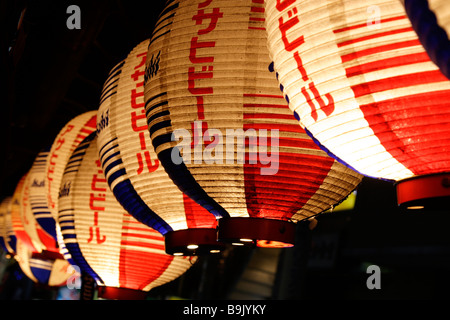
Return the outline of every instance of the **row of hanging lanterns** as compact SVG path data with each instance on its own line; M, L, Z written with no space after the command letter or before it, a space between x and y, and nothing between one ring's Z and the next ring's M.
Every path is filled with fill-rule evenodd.
M103 86L98 110L86 112L69 121L59 132L51 146L38 154L31 168L18 183L14 195L1 203L0 219L1 243L5 250L16 257L25 273L35 280L54 284L63 282L72 275L67 266L74 265L93 278L99 286L99 295L105 298L141 298L152 288L174 280L190 268L199 254L217 254L228 244L267 247L289 247L294 245L296 223L310 220L342 202L358 185L364 175L397 182L398 201L401 206L416 207L424 204L423 199L443 200L450 198L449 117L449 83L440 64L430 57L405 12L416 7L394 1L346 1L326 4L296 0L206 0L170 0L162 12L151 36L137 45L109 74Z
M56 138L52 147L54 158L49 151L39 153L30 171L21 178L12 197L2 200L0 216L2 248L16 259L23 272L33 281L53 287L61 286L80 277L80 272L94 278L98 286L98 297L108 299L143 299L150 289L176 279L195 263L196 257L175 257L165 253L163 235L132 218L121 206L108 188L98 157L96 130L86 129L86 124L91 128L96 128L96 113L89 112L70 120ZM48 193L48 180L38 178L47 177L48 172L53 173L51 182L59 181L58 193L53 203L58 212L56 221L51 214ZM38 216L47 226L54 224L56 229L51 232L55 238L51 237L51 242L38 221ZM39 188L39 192L35 191L35 202L29 191L33 188ZM30 175L35 172L47 172L42 176ZM56 244L56 250L50 250L50 244ZM64 142L68 148L62 149ZM73 135L67 134L74 129Z
M1 226L0 231L1 244L4 251L15 258L24 274L34 282L53 287L58 287L66 284L69 279L78 276L75 269L71 267L68 261L58 254L54 254L50 251L45 250L46 248L40 240L38 231L41 230L34 217L31 213L29 191L32 185L31 180L28 179L29 174L25 174L18 183L12 197L8 197L3 200L1 204L0 217Z

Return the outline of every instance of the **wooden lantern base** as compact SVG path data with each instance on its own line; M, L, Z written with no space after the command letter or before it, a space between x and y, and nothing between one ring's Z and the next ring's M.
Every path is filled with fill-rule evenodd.
M114 287L102 286L98 286L98 297L100 298L112 300L145 300L146 297L148 293L144 291L125 288Z
M219 219L218 234L219 241L231 243L234 245L249 246L247 245L262 247L290 247L294 246L295 240L295 236L296 224L292 222L271 219L259 218L236 217Z
M450 173L443 173L441 174L437 174L420 176L400 181L396 184L397 200L398 205L402 208L411 209L443 210L448 209L450 202Z
M207 254L220 253L224 248L224 244L218 241L217 240L217 233L216 229L208 228L195 228L191 229L187 229L168 232L165 236L165 247L166 253L173 255L195 256L200 255Z

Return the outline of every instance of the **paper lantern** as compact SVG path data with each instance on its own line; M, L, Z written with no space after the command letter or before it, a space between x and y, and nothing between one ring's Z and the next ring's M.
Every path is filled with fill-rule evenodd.
M291 110L310 135L332 156L365 175L397 182L397 198L399 205L411 208L422 208L428 198L436 204L450 195L450 82L429 59L413 30L402 6L398 1L349 1L328 3L288 0L282 2L266 1L266 23L268 35L268 43L274 67Z
M19 239L17 243L17 254L15 258L24 274L34 282L52 287L58 287L66 285L69 281L72 283L74 279L80 276L76 271L69 263L69 262L61 258L54 259L40 253L30 251L29 247Z
M195 255L207 253L218 253L224 247L217 241L216 228L217 222L214 216L181 192L169 177L160 163L151 143L146 120L144 102L144 89L143 85L146 59L149 40L145 40L133 49L125 60L112 70L109 77L105 83L97 118L98 134L98 146L102 166L105 171L108 182L117 199L128 212L141 222L155 229L165 236L167 253L178 255Z
M29 194L29 185L27 182L29 175L29 171L19 180L11 200L11 218L12 228L16 236L16 246L14 256L23 272L34 282L44 284L50 286L63 286L69 278L77 276L75 269L71 268L69 263L60 255L45 251L42 242L38 240L37 231L38 225L31 212Z
M413 29L415 30L430 59L438 66L443 74L450 79L450 3L446 0L404 0L403 2L408 16L412 24Z
M172 1L162 14L150 42L146 65L145 106L151 139L159 159L172 179L183 192L216 216L219 220L218 239L228 242L264 246L291 246L294 242L295 222L308 219L336 205L348 195L360 182L361 176L328 156L309 138L295 120L278 88L278 84L268 68L270 62L266 44L266 34L264 28L264 9L262 1Z
M88 111L73 118L61 129L55 138L46 159L45 170L45 193L46 203L42 205L39 214L35 216L38 224L57 241L60 254L62 254L66 260L72 263L71 257L64 245L62 238L60 229L57 223L58 211L57 207L61 181L64 170L73 150L91 133L96 131L96 111Z
M44 221L42 217L38 218L39 222L43 221L42 226L46 229L48 221L48 232L52 232L55 237L54 224L58 216L58 199L61 179L68 160L72 153L78 146L88 135L96 130L96 111L88 111L70 120L57 135L51 147L46 163L46 182L47 203L49 211L53 220ZM45 217L50 219L50 216Z
M89 274L101 286L98 291L100 297L112 299L134 299L143 298L150 289L173 280L189 269L196 258L184 257L176 257L165 253L164 244L164 237L158 232L139 222L126 212L109 189L106 178L101 167L96 144L96 138L95 133L83 142L74 152L65 171L61 186L59 202L59 222L66 247L69 251L75 263L83 271Z
M14 231L12 227L11 212L11 205L12 197L9 196L4 198L0 204L0 232L1 240L0 242L2 247L5 251L11 255L15 255L16 251L16 237Z
M52 233L45 231L41 225L37 223L37 219L41 219L45 221L47 219L53 220L49 212L46 199L45 180L46 176L45 175L46 163L49 153L49 148L39 152L34 161L31 168L27 174L24 183L23 195L26 196L27 201L23 203L24 207L22 219L24 223L27 232L30 237L39 247L41 252L48 257L63 259L62 258L55 236L55 230L52 230Z
M28 190L25 183L28 173L25 173L21 178L17 184L14 192L12 197L11 208L11 217L12 227L17 239L21 239L22 245L26 246L30 252L42 252L42 246L31 237L30 236L29 232L36 232L36 228L32 225L32 221L26 219L26 212L29 208L29 203Z

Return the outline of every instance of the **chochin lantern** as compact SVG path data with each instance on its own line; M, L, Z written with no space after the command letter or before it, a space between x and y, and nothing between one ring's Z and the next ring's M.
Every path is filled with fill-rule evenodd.
M142 42L131 51L126 59L112 70L105 84L97 118L98 134L98 146L102 166L105 171L109 186L118 200L126 210L138 220L160 232L165 237L167 253L178 255L194 255L219 252L223 246L217 241L216 221L215 217L180 191L161 166L151 143L146 120L144 104L144 89L143 85L146 58L149 40Z
M30 233L36 233L36 229L32 222L32 221L26 219L26 213L25 211L29 209L29 205L28 190L25 183L28 173L25 173L18 182L12 197L11 208L11 217L12 227L17 239L19 239L22 243L22 245L26 246L30 252L41 252L42 248L41 243L36 242L30 235Z
M98 155L95 132L83 142L74 152L65 170L61 185L59 201L59 222L65 244L77 266L96 280L99 285L99 297L113 299L136 299L143 298L151 288L158 286L173 280L181 275L190 268L196 257L177 257L164 253L164 238L160 233L139 222L126 212L110 190L103 172Z
M30 170L27 175L24 182L24 193L27 199L26 203L23 203L25 210L23 220L26 224L27 228L27 233L34 242L37 243L47 257L59 258L63 258L59 252L59 248L55 237L55 230L51 233L47 232L41 225L37 223L37 219L53 219L48 211L45 188L45 175L46 163L49 152L49 149L44 149L37 155Z
M39 225L58 242L59 253L63 255L65 259L71 262L71 258L66 249L62 240L61 232L58 224L56 223L58 215L58 206L57 208L60 186L62 176L68 160L74 149L91 133L96 131L96 111L88 111L73 118L61 129L55 138L46 160L44 172L45 178L44 183L45 203L42 203L39 214L35 215Z
M53 221L46 221L42 224L46 226L45 222L49 222L49 232L53 232L54 237L55 235L54 223L57 219L58 215L58 199L61 179L68 160L72 152L88 135L96 130L96 111L88 111L70 120L57 135L51 147L46 163L46 178L45 185L47 200L47 205Z
M8 196L9 197L4 198L0 204L0 236L2 237L1 244L5 251L11 255L15 255L16 251L16 237L14 231L12 227L11 214L11 205L12 197Z
M282 1L266 1L266 21L269 48L278 77L291 109L310 135L335 158L367 176L397 181L397 197L399 205L411 208L422 208L432 197L431 204L450 196L450 82L430 60L414 32L401 4L397 1L345 1L321 6L319 2ZM377 15L370 14L370 7Z
M63 258L59 251L55 240L51 236L47 234L37 222L33 213L33 205L36 210L35 194L36 190L33 190L39 185L37 193L45 197L45 193L42 190L43 184L37 182L35 173L36 165L36 160L32 167L20 180L16 187L14 194L12 198L11 213L14 231L19 239L22 241L23 245L27 246L30 251L34 253L40 253L48 258L61 259Z
M403 0L406 12L418 36L420 41L426 50L429 57L440 69L443 74L450 79L450 3L446 0Z
M268 70L269 62L264 25L264 9L262 1L172 1L161 15L155 32L151 38L146 62L145 107L151 139L159 159L169 175L182 191L219 218L218 239L240 245L249 244L261 246L292 246L294 242L295 222L308 219L334 206L344 199L360 182L361 176L328 156L307 135L297 123L280 92L275 78Z
M72 283L76 278L80 276L72 266L67 261L62 258L51 258L44 254L30 251L29 247L19 239L17 243L17 254L15 258L24 274L34 282L52 287L57 287L66 285L68 282Z

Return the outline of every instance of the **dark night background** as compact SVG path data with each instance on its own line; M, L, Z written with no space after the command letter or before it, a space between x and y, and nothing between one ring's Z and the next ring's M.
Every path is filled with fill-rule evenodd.
M298 245L289 249L264 249L230 248L219 256L204 257L182 277L149 293L149 298L157 299L171 296L191 299L449 299L450 273L450 210L406 212L397 208L394 184L365 177L358 190L355 209L324 214L318 217L318 226L312 230L302 224L298 224ZM84 112L97 109L101 89L108 73L115 64L124 58L133 47L150 36L158 15L164 6L164 1L54 1L46 0L24 1L0 1L2 80L0 167L0 200L12 194L21 176L27 172L40 149L50 145L58 132L69 120ZM10 261L0 286L0 299L55 299L56 291L32 283L22 276L19 267ZM381 290L370 290L366 287L367 265L376 264L381 268ZM68 15L65 8L75 3L81 8L81 30L70 30L65 26ZM22 12L23 17L17 29Z

